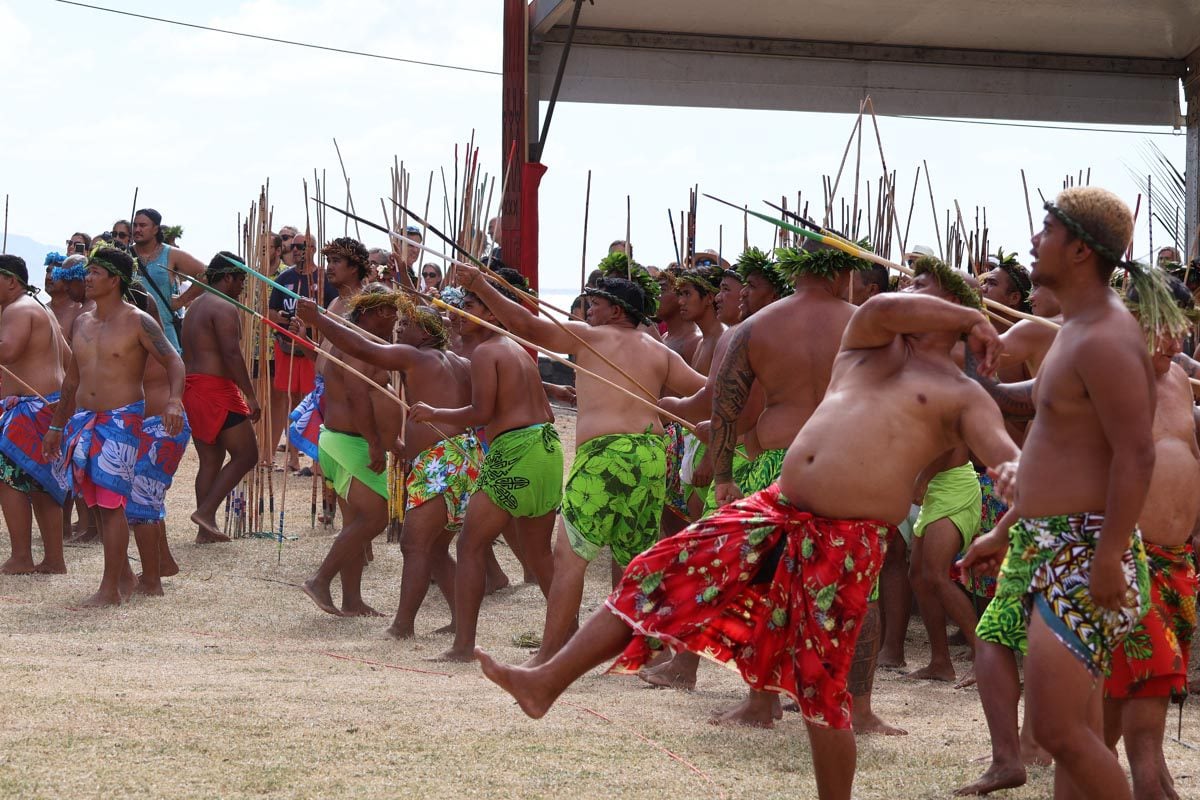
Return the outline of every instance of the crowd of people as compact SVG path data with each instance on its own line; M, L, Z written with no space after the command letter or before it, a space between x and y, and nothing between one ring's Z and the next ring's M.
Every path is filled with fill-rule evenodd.
M162 578L176 573L165 526L166 493L190 438L199 454L193 521L200 544L229 541L216 520L219 507L256 464L271 463L286 432L288 469L305 453L339 502L344 524L302 591L326 614L380 616L360 592L373 541L387 527L396 489L386 479L389 459L403 471L402 585L390 635L408 639L432 582L450 606L453 641L441 660L474 661L536 719L581 675L604 663L656 686L693 689L702 655L739 670L749 694L716 721L769 727L790 708L806 721L820 797L849 798L855 770L855 735L905 733L871 708L876 668L906 669L905 639L914 598L929 642L930 661L906 677L977 686L992 742L992 764L959 794L982 794L1026 783L1026 764L1053 759L1056 797L1176 797L1162 750L1168 705L1185 698L1196 615L1200 464L1193 386L1197 278L1172 249L1154 267L1125 261L1134 223L1128 207L1105 189L1080 186L1055 198L1031 244L1031 269L1004 251L961 271L916 247L896 274L847 247L783 240L769 252L750 247L732 263L707 250L661 269L637 264L629 241L614 241L565 321L541 312L527 284L489 241L483 263L419 264L420 229L400 230L386 251L343 236L323 245L290 226L271 236L271 398L256 397L257 362L246 359L240 297L250 268L228 250L204 263L165 241L161 214L146 208L95 240L77 232L66 256L51 253L43 307L21 258L0 255L0 360L4 401L0 447L0 500L13 548L1 571L64 573L63 540L77 505L85 539L90 520L105 548L101 586L85 605L117 605L134 593L162 594ZM503 535L546 599L546 616L537 652L524 665L505 665L475 647L482 601L498 570L491 545ZM612 556L612 595L580 625L585 571L606 548ZM577 374L573 389L544 384L528 347L569 356ZM575 457L567 466L551 400L577 405ZM134 576L126 554L132 529L143 572ZM43 561L32 561L33 517L43 537ZM1124 737L1133 793L1114 752Z

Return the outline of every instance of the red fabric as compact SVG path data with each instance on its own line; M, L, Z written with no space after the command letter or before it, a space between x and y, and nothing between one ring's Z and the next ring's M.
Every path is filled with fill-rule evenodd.
M655 654L656 640L701 654L736 669L753 689L785 693L797 702L805 719L815 725L843 729L850 728L850 701L847 679L860 627L882 562L891 525L871 520L825 520L788 504L776 485L720 509L715 514L660 542L633 560L605 605L639 633L609 671L620 673L636 672Z
M315 361L298 353L294 356L283 353L277 340L274 349L275 372L272 385L275 390L296 395L306 395L312 392L315 387Z
M1105 697L1117 699L1168 697L1182 700L1188 693L1188 666L1192 639L1197 625L1196 602L1198 581L1190 546L1166 547L1144 541L1150 571L1151 585L1151 608L1114 652L1110 672L1104 683Z
M196 373L186 375L183 402L193 436L197 441L209 445L214 445L230 412L249 416L251 412L239 388L231 379L213 375Z

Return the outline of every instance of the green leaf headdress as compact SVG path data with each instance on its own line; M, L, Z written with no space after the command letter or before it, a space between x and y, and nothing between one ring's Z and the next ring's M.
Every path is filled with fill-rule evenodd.
M738 259L736 263L737 272L744 283L754 273L760 274L770 283L780 297L785 297L793 293L793 288L789 279L772 259L769 254L756 247L749 247Z
M963 275L940 260L930 256L922 256L912 266L914 278L924 274L932 275L942 290L949 293L963 306L983 311L984 307L980 294L968 284Z
M618 252L608 254L600 263L598 267L605 277L609 277L630 279L641 288L645 296L645 306L644 313L647 318L652 317L657 313L661 291L661 285L651 276L647 270L634 260L631 265L630 260L624 252Z
M776 248L775 253L778 268L783 275L792 280L799 276L810 275L826 279L834 279L841 271L866 269L870 266L869 262L827 245L819 245L811 249L790 247ZM863 240L855 244L861 249L871 250L869 242Z

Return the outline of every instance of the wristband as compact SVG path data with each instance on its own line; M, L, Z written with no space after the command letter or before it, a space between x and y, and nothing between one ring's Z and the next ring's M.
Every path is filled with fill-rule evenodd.
M58 432L62 433L65 428L58 426L51 425L47 427L51 431Z

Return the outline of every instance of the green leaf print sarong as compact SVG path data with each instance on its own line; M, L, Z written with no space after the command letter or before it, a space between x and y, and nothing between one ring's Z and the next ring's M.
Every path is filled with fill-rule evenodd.
M558 508L562 498L563 464L563 453L559 435L552 423L544 423L504 432L494 438L488 450L475 490L483 491L496 505L515 517L540 517Z
M762 452L753 460L745 463L740 472L735 465L734 472L734 480L741 493L747 497L753 494L766 489L778 480L781 474L786 449L776 449Z
M562 513L568 537L573 550L584 559L592 561L604 546L610 547L615 561L623 567L658 539L661 513L666 493L666 453L664 437L658 433L602 435L580 444L563 492Z

